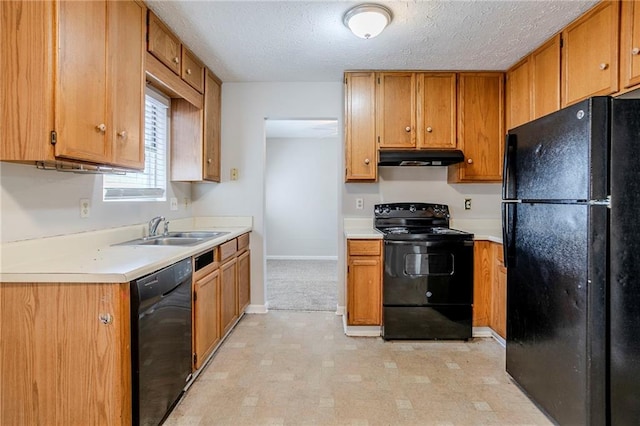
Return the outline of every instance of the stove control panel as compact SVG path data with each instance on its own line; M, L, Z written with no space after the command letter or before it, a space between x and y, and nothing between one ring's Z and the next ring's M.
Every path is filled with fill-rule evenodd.
M449 219L449 210L447 205L427 203L389 203L387 204L377 204L374 208L374 213L376 218L391 217L418 218L434 218Z

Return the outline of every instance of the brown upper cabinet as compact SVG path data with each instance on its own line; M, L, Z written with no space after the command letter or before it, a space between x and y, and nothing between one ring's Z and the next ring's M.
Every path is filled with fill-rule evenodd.
M369 181L375 181L377 177L377 156L376 141L375 108L376 77L374 72L347 72L345 76L345 159L346 163L345 178L346 182Z
M589 97L599 95L609 95L618 91L618 81L619 75L618 64L619 8L620 2L604 0L564 29L562 33L563 44L562 53L563 72L562 77L562 107L567 106Z
M531 67L531 59L527 57L508 70L506 74L506 125L508 130L530 121L531 117L531 79L530 75Z
M561 105L560 77L561 69L561 35L557 34L537 49L529 56L531 87L531 118L535 119L556 111L560 109Z
M532 120L560 109L560 59L561 51L559 34L549 40L536 50L508 70L506 76L506 117L507 129L513 128Z
M640 83L640 4L635 1L621 1L621 16L620 29L621 33L620 42L620 77L621 89L628 89Z
M453 183L464 182L500 182L502 177L503 146L505 130L504 125L504 73L492 72L460 73L458 77L458 146L464 153L465 157L464 162L449 167L449 181Z
M206 80L206 88L204 96L204 108L200 109L184 99L172 99L172 133L171 156L170 177L172 181L209 181L220 182L221 86L221 82L207 69Z
M179 76L192 87L200 93L204 91L205 68L202 62L182 44L180 40L153 12L148 11L148 39L147 50L174 73Z
M382 72L377 74L376 124L379 146L381 148L416 148L416 74L412 72Z
M114 2L106 1L84 2L19 2L2 2L2 38L8 41L7 48L2 50L3 64L7 64L2 82L3 93L7 93L2 104L3 129L2 140L12 142L2 144L0 160L30 162L66 159L74 161L136 169L144 168L143 112L144 100L144 62L145 6L135 1Z
M417 73L417 131L417 148L426 148L455 149L457 145L456 136L456 73Z

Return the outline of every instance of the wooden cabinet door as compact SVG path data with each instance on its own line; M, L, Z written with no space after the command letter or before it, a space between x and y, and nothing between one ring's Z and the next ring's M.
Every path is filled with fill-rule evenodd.
M450 181L457 182L500 182L502 177L502 169L504 137L504 73L461 73L458 77L458 145L465 155L464 163L449 168Z
M347 323L350 325L381 325L381 275L382 267L380 258L377 256L369 256L355 257L349 258L348 281L348 312Z
M176 74L181 76L181 42L159 19L156 15L149 11L148 18L148 41L147 50Z
M144 58L145 22L146 10L142 5L133 1L117 1L108 3L109 15L109 33L108 41L110 80L110 96L109 108L113 119L108 130L109 138L113 143L113 164L124 167L139 169L144 169L144 118Z
M2 376L0 383L0 425L131 425L131 403L130 306L129 283L1 283L0 288L0 333L2 340L0 347L0 369Z
M448 148L455 149L457 145L456 136L456 73L417 73L417 148Z
M377 74L376 125L380 148L416 148L416 82L416 74L411 72L385 72Z
M107 2L103 1L88 2L64 1L58 3L58 65L55 115L57 138L55 149L55 156L97 163L109 163L111 159L111 147L107 135L112 130L108 128L107 110Z
M0 1L0 37L2 44L0 51L0 64L2 64L2 76L0 80L0 152L0 160L34 161L43 160L53 160L53 145L49 144L50 133L54 128L54 76L55 12L56 4L52 2L12 1Z
M198 58L191 52L183 46L182 51L181 76L184 81L185 81L199 92L203 94L204 88L204 66Z
M563 90L562 102L563 106L567 106L589 97L599 95L608 95L618 91L618 58L619 2L615 1L604 0L562 31L563 44L562 59L563 67L562 80Z
M489 326L491 322L492 302L493 276L494 263L495 263L492 243L485 241L476 241L474 244L474 282L473 305L473 326L478 327Z
M238 315L240 315L250 303L250 251L248 250L237 257L237 270L238 292Z
M203 180L220 182L220 160L221 138L221 85L208 69L206 72L204 102L204 134L203 138L204 162L203 168L204 172Z
M220 340L219 307L220 275L220 271L217 269L195 282L194 293L194 347L195 353L194 368L199 369Z
M345 178L346 182L363 181L373 181L377 179L377 157L375 115L375 95L376 81L374 72L356 72L352 73L345 73L345 126L346 130L345 141L346 150L345 154L346 170Z
M621 87L626 89L634 86L640 83L640 4L636 1L621 1L621 7L620 36L620 77Z
M237 265L237 260L235 257L225 263L220 267L221 279L220 304L220 318L221 336L224 336L231 328L238 317L237 308L237 273L236 269Z
M346 169L345 182L372 181L378 179L378 164L376 142L376 81L374 72L354 72L345 74L345 146L346 150L345 155Z
M556 111L560 109L561 105L560 84L561 62L561 42L560 33L544 44L530 55L531 100L531 119L535 119Z
M491 326L502 338L506 338L506 298L507 272L502 259L502 244L492 244L494 251L494 270L492 295Z
M507 129L511 129L527 122L531 120L531 95L530 61L528 57L512 67L506 74L506 124Z

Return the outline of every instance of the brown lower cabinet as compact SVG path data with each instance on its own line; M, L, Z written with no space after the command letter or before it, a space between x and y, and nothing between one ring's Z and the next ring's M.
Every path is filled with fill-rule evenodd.
M237 258L233 257L227 261L220 267L221 279L220 305L221 335L224 336L232 327L238 317L237 304L237 273L236 269L237 265Z
M129 283L0 283L0 425L131 425L131 385L130 306Z
M489 327L502 337L506 339L506 282L507 278L503 258L502 244L485 241L475 241L474 246L474 290L473 327Z
M194 353L193 366L194 370L201 368L208 357L213 351L221 339L220 328L219 310L220 296L220 271L218 267L218 263L214 262L201 270L194 273L193 282L193 346Z
M382 319L382 240L362 240L348 239L347 244L348 259L347 274L347 325L381 325Z

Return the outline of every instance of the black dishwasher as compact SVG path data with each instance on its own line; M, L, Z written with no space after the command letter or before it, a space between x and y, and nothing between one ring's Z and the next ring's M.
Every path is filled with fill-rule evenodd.
M156 272L131 282L132 384L132 419L134 425L158 425L163 421L180 397L187 382L190 378L192 365L192 316L191 293L192 271L191 259L188 258Z

